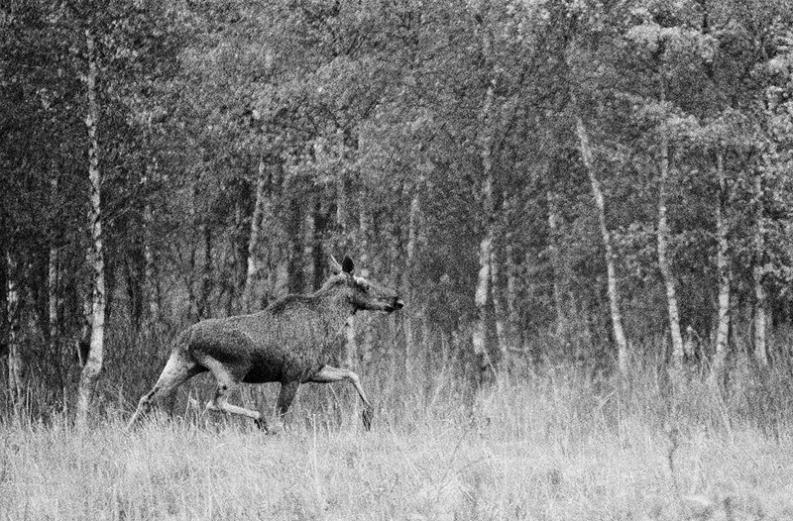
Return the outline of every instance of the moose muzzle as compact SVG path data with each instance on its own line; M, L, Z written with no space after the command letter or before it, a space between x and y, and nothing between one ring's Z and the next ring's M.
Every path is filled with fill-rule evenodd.
M403 308L405 304L403 300L402 299L398 297L394 297L393 301L392 302L389 306L387 310L389 312L401 309Z

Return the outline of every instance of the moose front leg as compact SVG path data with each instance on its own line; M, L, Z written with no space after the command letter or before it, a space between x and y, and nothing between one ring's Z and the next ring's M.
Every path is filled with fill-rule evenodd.
M354 372L347 369L325 366L312 377L310 381L316 383L329 383L344 380L348 380L352 383L359 395L364 405L364 409L362 412L362 421L366 430L370 430L374 411L373 407L367 398L360 383L360 377Z
M276 434L283 430L283 419L295 397L300 384L299 380L282 383L277 401L276 417L270 426L265 421L263 416L256 422L259 427L267 431L268 434Z

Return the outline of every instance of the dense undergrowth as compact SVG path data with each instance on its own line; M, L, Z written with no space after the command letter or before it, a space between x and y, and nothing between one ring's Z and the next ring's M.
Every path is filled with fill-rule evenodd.
M203 413L201 404L212 395L210 378L200 377L181 391L172 415L159 414L131 433L122 428L139 389L126 390L122 381L105 382L91 430L79 433L71 426L69 411L35 415L29 410L8 411L0 424L0 520L77 519L414 519L793 519L793 430L793 389L787 368L777 367L761 374L738 356L728 378L718 391L707 385L703 369L689 369L684 382L673 387L662 364L634 359L634 371L625 382L582 365L547 362L540 365L519 360L493 384L476 390L464 375L465 363L429 356L406 373L403 364L385 357L364 368L364 384L377 406L373 431L362 430L355 393L344 384L304 386L288 416L284 433L266 436L246 420ZM270 412L275 402L276 384L245 388L235 398Z

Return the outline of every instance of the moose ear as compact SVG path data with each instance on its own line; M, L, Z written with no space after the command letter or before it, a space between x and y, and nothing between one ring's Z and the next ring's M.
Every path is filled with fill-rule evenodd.
M354 269L354 264L352 260L349 256L345 256L342 262L342 270L346 273L352 273Z
M333 255L331 255L329 261L329 266L331 270L334 274L338 274L342 272L342 267L338 262Z

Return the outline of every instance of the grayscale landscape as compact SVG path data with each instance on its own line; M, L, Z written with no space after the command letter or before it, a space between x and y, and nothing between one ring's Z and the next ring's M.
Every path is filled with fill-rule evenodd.
M786 0L270 0L109 0L11 0L0 3L0 521L77 520L407 520L637 520L793 520L793 3Z

